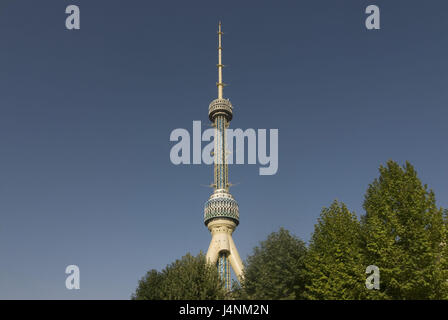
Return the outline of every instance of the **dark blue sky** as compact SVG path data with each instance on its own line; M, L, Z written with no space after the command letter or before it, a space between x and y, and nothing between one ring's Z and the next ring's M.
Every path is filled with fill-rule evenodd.
M241 184L231 189L240 206L240 224L233 236L243 260L259 241L282 225L308 242L321 208L339 198L360 216L365 189L378 175L378 166L391 158L401 163L408 159L414 164L422 180L435 190L439 205L448 207L447 133L448 27L448 4L445 0L417 1L342 0L276 1L122 1L1 0L0 10L0 298L29 298L90 299L129 298L139 279L151 268L160 269L188 252L207 251L211 235L203 224L203 204L213 190L200 186L212 182L212 167L203 165L175 166L169 160L171 130L178 128L192 129L192 120L207 122L208 103L216 97L216 29L219 18L224 22L224 81L230 84L223 93L235 106L232 128L279 128L279 170L275 176L258 176L258 165L234 165L230 167L230 181ZM79 5L81 10L81 31L65 30L65 7L70 4ZM367 31L364 25L366 6L377 4L381 10L381 31ZM81 271L81 291L65 289L65 266L77 264Z

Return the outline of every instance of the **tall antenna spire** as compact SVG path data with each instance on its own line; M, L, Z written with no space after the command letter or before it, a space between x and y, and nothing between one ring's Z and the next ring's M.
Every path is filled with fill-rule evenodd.
M222 60L222 35L223 33L221 29L221 21L219 21L218 32L218 66L217 64L218 70L218 81L217 85L218 89L218 99L222 99L223 97L223 90L224 84L222 80L222 71L223 67Z

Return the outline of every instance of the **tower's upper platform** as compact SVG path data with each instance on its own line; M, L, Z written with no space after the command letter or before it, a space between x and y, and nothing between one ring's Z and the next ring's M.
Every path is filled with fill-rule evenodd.
M220 115L224 115L226 117L227 121L231 121L233 116L233 108L231 102L227 99L223 98L219 99L219 98L212 101L209 106L209 119L213 122L216 116Z

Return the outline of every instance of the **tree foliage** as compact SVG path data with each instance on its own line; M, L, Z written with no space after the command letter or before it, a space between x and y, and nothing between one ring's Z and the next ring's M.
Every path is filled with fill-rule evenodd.
M443 210L437 207L434 193L421 183L413 166L408 161L403 168L395 162L389 160L386 166L380 166L380 177L370 184L366 194L364 203L365 215L362 219L362 230L365 246L365 253L366 263L378 266L380 270L380 290L369 290L368 297L372 299L436 299L447 298L446 251L444 247L446 232L443 220Z
M329 208L323 208L311 239L305 263L308 283L306 287L305 296L308 299L361 299L365 291L365 267L363 263L363 258L361 244L361 227L356 215L348 210L345 204L334 201Z
M271 233L266 240L262 241L259 246L255 247L252 255L247 258L245 267L243 280L240 289L236 291L237 297L243 299L301 299L304 287L305 280L303 272L304 260L306 249L305 243L296 237L292 235L285 229L281 228L278 232Z
M234 285L231 296L224 290L215 266L207 264L202 253L195 257L189 254L169 265L163 271L150 270L140 281L131 299L224 299L229 297L243 299L448 299L448 211L437 207L434 192L421 183L413 166L407 162L403 167L391 160L384 166L380 166L379 175L368 187L363 204L365 212L360 221L354 213L349 211L344 203L334 201L329 208L323 208L314 230L308 249L303 241L282 228L277 232L272 233L254 249L253 253L246 259L243 279L239 285ZM380 290L368 290L365 285L367 276L366 267L370 265L378 266L380 273Z
M140 280L135 293L133 294L132 299L138 300L207 300L224 299L226 294L218 275L217 268L207 263L204 256L201 252L197 257L188 254L177 260L160 272L156 270L151 270Z

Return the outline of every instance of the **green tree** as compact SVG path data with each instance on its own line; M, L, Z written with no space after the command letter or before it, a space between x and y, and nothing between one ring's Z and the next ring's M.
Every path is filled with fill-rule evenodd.
M261 242L259 246L255 247L252 255L247 258L245 267L243 280L240 288L235 289L234 294L237 298L244 299L301 299L304 286L304 277L303 272L306 249L304 242L292 235L286 230L281 227L278 232L271 233L266 240Z
M201 252L198 256L186 255L169 265L161 272L154 270L149 271L139 282L136 292L132 295L132 299L137 300L151 300L155 299L170 300L207 300L222 299L226 298L226 293L219 278L218 272L216 267L206 263L205 257Z
M369 185L364 202L365 215L362 219L362 228L364 237L366 264L379 266L380 272L380 290L368 290L368 297L372 299L441 299L447 297L447 278L444 253L444 239L446 235L443 219L443 209L437 208L434 192L421 183L413 166L408 161L403 168L394 161L388 161L386 166L380 166L380 177Z
M314 230L305 261L306 269L307 283L305 293L305 297L309 299L361 299L365 291L365 267L363 263L363 257L361 245L361 227L356 215L348 210L345 204L334 201L329 208L323 208L323 209Z
M140 280L136 292L132 296L132 300L161 300L163 295L162 296L162 291L161 287L163 279L162 273L161 273L154 269L148 271L146 275Z

